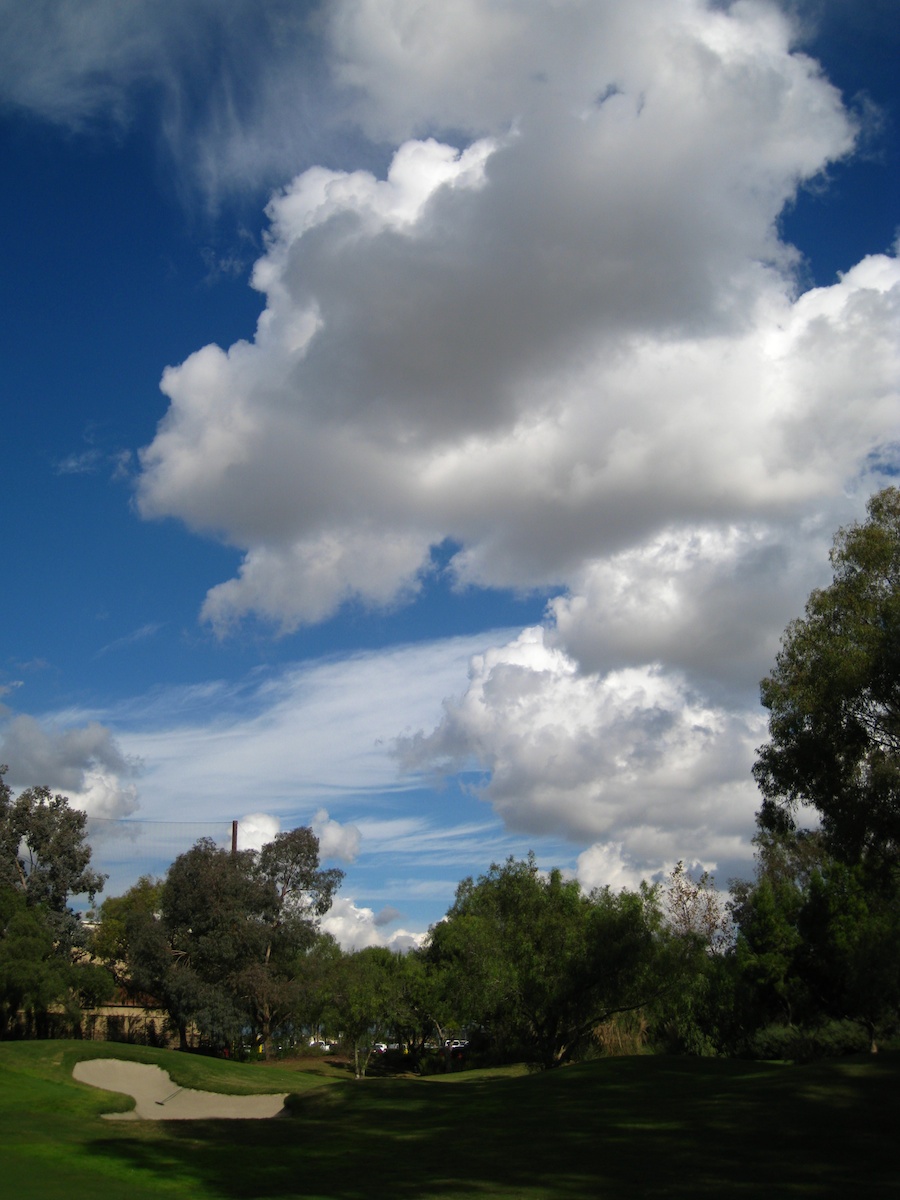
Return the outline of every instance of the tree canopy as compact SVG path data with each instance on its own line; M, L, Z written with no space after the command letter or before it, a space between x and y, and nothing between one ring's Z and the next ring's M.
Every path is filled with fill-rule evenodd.
M4 765L0 769L0 881L22 892L30 905L44 905L55 914L65 913L70 895L86 894L91 900L102 890L105 877L90 869L91 849L86 840L87 816L83 811L71 808L66 797L52 794L46 787L30 787L14 799L10 788L3 777L8 769Z
M447 974L458 1012L467 1021L488 1027L494 1037L530 1050L546 1068L567 1062L588 1039L593 1029L612 1014L648 1003L659 987L653 971L662 921L652 892L598 890L586 897L576 880L565 880L558 869L543 875L532 856L525 860L495 864L477 881L463 880L446 920L432 929L430 955L435 962L453 967Z
M105 877L90 869L91 849L85 838L86 814L70 807L68 799L43 787L28 788L15 799L5 779L6 766L0 767L0 1036L10 1036L27 1028L46 1034L52 1009L67 1021L77 1024L81 1001L94 1002L110 994L114 982L109 974L75 953L85 934L79 918L69 905L70 896L84 894L92 899L102 888Z
M339 870L319 868L317 840L311 830L304 827L280 834L260 851L230 852L203 838L173 862L161 886L140 880L123 905L103 905L99 944L117 945L124 911L127 960L134 989L154 995L167 1010L185 1046L188 1023L195 1022L209 1040L227 1044L247 1025L259 1033L267 1049L274 1027L293 1012L300 994L296 961L313 945L317 917L327 909L343 875Z
M869 499L867 521L838 530L830 557L833 569L833 584L811 592L803 618L792 621L785 632L774 670L761 683L761 699L770 712L769 740L759 751L754 773L765 800L760 817L763 828L792 828L799 805L811 805L818 811L829 850L848 864L865 860L873 866L897 864L900 853L900 490L890 486Z

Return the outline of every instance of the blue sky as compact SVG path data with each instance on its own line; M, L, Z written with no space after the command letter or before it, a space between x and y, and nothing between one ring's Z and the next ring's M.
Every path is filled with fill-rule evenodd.
M826 581L829 538L897 468L900 116L895 66L900 34L894 4L635 2L336 0L325 8L283 2L33 4L1 3L0 136L3 151L5 497L2 526L8 555L0 662L0 756L15 787L47 783L98 817L95 853L114 891L237 818L249 842L312 821L328 860L347 871L342 896L326 924L346 945L407 944L444 913L459 879L528 848L592 886L656 877L680 858L729 877L750 871L755 794L748 770L766 729L756 687L810 588Z

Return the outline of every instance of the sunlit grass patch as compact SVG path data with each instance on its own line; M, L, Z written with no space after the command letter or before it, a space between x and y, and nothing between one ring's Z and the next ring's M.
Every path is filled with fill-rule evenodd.
M19 1198L41 1200L151 1200L155 1197L357 1200L459 1200L482 1196L536 1200L627 1200L648 1197L830 1197L891 1195L900 1183L894 1148L900 1078L900 1059L892 1055L799 1067L717 1060L649 1058L609 1059L539 1075L517 1068L437 1077L328 1082L322 1074L292 1067L258 1067L129 1046L47 1042L0 1044L0 1130L4 1159L4 1187ZM77 1084L70 1077L74 1060L86 1056L118 1056L162 1065L180 1085L226 1091L289 1090L290 1117L267 1121L102 1122L106 1094Z

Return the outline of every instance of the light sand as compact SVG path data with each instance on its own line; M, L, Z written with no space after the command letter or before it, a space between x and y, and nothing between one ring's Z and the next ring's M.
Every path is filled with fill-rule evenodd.
M156 1066L115 1059L94 1059L77 1062L72 1073L76 1080L108 1091L124 1093L134 1098L136 1106L131 1112L104 1114L108 1119L117 1120L261 1119L276 1116L282 1111L286 1094L228 1095L181 1088L174 1084L167 1072Z

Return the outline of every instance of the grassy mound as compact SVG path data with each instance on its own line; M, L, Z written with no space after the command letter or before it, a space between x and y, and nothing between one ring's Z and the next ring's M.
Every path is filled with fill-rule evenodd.
M521 1198L740 1197L894 1196L900 1183L895 1146L900 1087L900 1059L892 1055L795 1067L725 1061L656 1058L612 1059L542 1075L464 1074L447 1079L337 1080L324 1064L305 1062L297 1068L249 1066L136 1047L95 1043L49 1042L0 1044L0 1117L5 1187L12 1196L72 1200L147 1200L159 1197L358 1200L455 1200L480 1196ZM292 1091L291 1117L273 1121L109 1124L98 1118L111 1107L107 1095L74 1083L70 1068L79 1057L121 1057L159 1064L180 1085L227 1092Z

